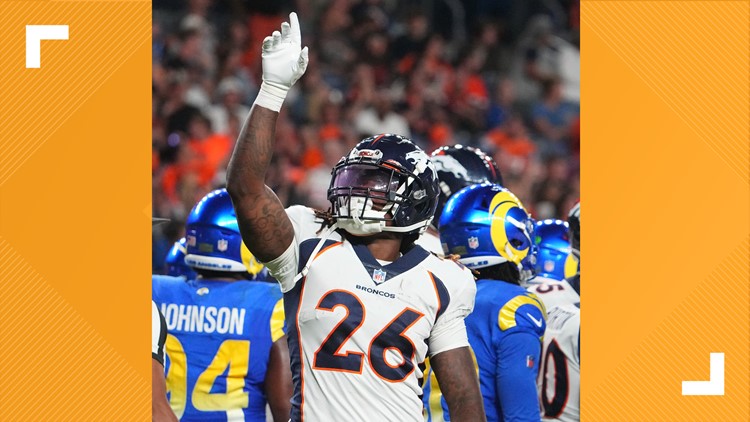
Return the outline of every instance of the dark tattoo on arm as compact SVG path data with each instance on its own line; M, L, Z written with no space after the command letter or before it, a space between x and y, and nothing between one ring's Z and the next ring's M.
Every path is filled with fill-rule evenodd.
M469 347L464 347L443 352L430 358L431 364L436 374L441 391L448 405L452 421L464 422L469 421L486 421L478 380Z
M284 210L283 206L273 191L264 184L265 176L273 154L275 127L278 113L258 106L254 106L241 131L228 166L227 177L227 189L232 199L237 215L238 222L244 243L257 259L264 263L281 255L291 243L294 236L293 227Z

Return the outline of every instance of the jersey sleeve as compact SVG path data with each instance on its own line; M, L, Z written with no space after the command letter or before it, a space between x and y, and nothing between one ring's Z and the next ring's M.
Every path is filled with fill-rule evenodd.
M295 205L284 209L292 224L294 231L294 238L292 242L282 255L264 264L268 269L270 274L280 283L282 292L285 293L291 290L296 284L294 280L299 271L300 255L300 245L305 241L309 239L316 238L322 226L322 222L316 220L315 213L311 208L299 205ZM333 233L330 237L335 238L339 238L338 234Z
M280 256L263 264L268 268L269 272L279 283L281 287L281 291L285 293L291 290L295 284L295 277L297 274L299 259L299 244L294 240L289 246Z
M443 284L448 304L442 303L443 309L439 310L436 321L432 329L429 341L429 355L433 356L444 351L469 346L468 338L464 320L473 310L476 293L476 284L470 270L462 268L447 276ZM435 279L436 283L441 283L441 279Z
M276 342L280 338L285 335L284 329L285 315L283 303L283 299L279 299L276 303L273 309L270 321L270 328L271 338L272 342Z
M503 304L498 313L498 326L503 333L509 334L517 331L521 331L536 335L539 341L543 336L546 328L546 309L542 302L537 296L532 293L526 292L526 293L517 295Z
M152 299L152 358L159 362L160 364L164 365L164 348L167 332L166 322L163 316L159 310L155 302Z
M536 380L538 369L541 346L538 336L527 331L518 331L502 337L497 346L497 363L495 383L499 401L503 416L502 420L511 421L539 421L540 415Z

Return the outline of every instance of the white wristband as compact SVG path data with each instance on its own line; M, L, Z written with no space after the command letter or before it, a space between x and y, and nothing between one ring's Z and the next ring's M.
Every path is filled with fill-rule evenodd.
M261 85L259 92L255 100L255 104L279 113L288 91L286 88L270 84L264 81Z

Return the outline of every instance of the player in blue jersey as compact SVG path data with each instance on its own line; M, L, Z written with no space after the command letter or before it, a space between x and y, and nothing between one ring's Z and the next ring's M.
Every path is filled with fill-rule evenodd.
M441 241L447 245L447 251L458 256L458 260L478 274L476 303L474 310L466 320L469 339L478 365L481 389L488 421L539 421L540 417L536 386L540 353L545 327L546 312L541 300L521 287L524 263L533 253L533 222L516 195L499 185L483 184L465 188L454 195L447 203L440 221Z
M450 146L442 146L436 149L431 153L430 157L436 168L439 190L438 203L432 223L420 237L416 243L427 250L440 255L444 254L437 227L444 207L450 197L465 187L486 182L502 184L502 177L498 166L491 157L478 148L458 144ZM423 383L423 398L426 422L443 422L443 401L439 384L429 363L427 361Z
M560 281L572 276L577 272L578 262L571 250L568 235L569 228L567 222L557 219L546 219L535 223L534 241L537 250L536 275L529 283L534 284L541 284L547 282Z
M165 258L165 264L167 271L167 275L177 277L183 277L186 279L195 279L197 275L194 270L185 263L184 260L187 249L186 240L183 236L179 241L175 242Z
M275 421L287 421L290 413L291 381L286 340L283 331L284 312L278 284L251 281L261 268L242 243L233 207L226 190L217 190L204 197L193 209L187 219L185 262L197 272L197 278L185 281L182 277L154 276L152 282L152 295L164 316L169 333L166 341L167 385L172 408L181 421L265 421L267 402Z

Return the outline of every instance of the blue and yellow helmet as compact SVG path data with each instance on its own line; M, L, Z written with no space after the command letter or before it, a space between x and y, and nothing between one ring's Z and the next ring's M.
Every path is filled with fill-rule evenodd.
M263 269L263 265L258 262L243 243L240 234L234 208L226 189L220 189L209 193L197 203L188 216L186 224L186 241L187 249L185 259L185 263L192 268L223 272L247 272L255 276Z
M568 233L569 227L567 222L557 219L547 219L536 223L534 235L534 242L537 252L536 274L543 277L557 280L561 280L576 274L578 262L572 254L568 238Z
M184 258L185 258L187 252L186 245L186 240L183 236L179 241L175 242L166 257L165 262L168 275L178 277L184 277L187 279L195 279L196 275L192 268L185 264Z
M500 185L485 183L464 188L448 200L441 216L439 229L441 241L446 254L454 254L460 257L459 261L470 268L476 269L511 262L517 265L522 275L522 281L529 278L535 262L535 249L532 241L533 231L533 220L520 201L513 193Z

